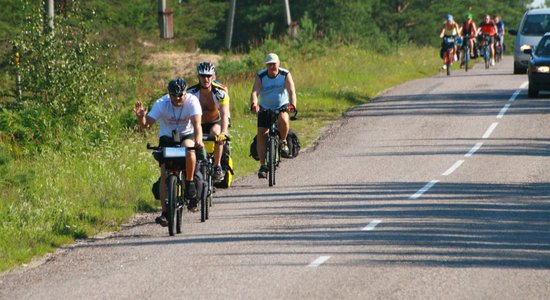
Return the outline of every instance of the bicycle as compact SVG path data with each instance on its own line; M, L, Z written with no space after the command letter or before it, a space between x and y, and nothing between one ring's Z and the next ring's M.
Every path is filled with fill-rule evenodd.
M463 39L463 48L462 46L463 54L462 53L463 60L462 62L464 66L466 72L468 71L469 65L468 65L471 58L470 53L470 47L469 42L471 38L471 36L469 35L465 35Z
M204 146L206 151L206 160L198 160L199 169L203 176L206 183L206 192L201 195L201 222L205 222L209 217L209 210L212 205L213 196L215 189L213 177L214 173L214 151L216 140L214 136L208 135L203 135ZM226 143L230 141L230 137L226 135Z
M186 162L186 154L187 150L195 149L193 147L189 148L183 147L168 147L152 146L148 142L147 147L148 150L153 150L153 155L157 161L165 164L166 180L166 199L160 199L166 202L169 235L173 237L175 233L182 233L183 206L188 204L188 200L184 196L185 183L184 185Z
M501 43L500 36L496 35L498 36L495 36L495 43L494 47L495 53L495 62L499 63L502 59L503 50L503 46Z
M485 68L488 69L490 65L491 59L490 40L490 36L488 35L482 35L482 37L481 38L483 43L482 54L484 58Z
M278 119L280 112L288 111L288 107L286 105L278 109L272 110L268 110L268 118L270 126L268 132L268 136L266 142L266 162L268 169L268 183L270 187L276 184L276 170L281 160L281 153L279 137L278 126ZM294 110L294 115L289 118L292 120L296 120L297 110Z
M443 58L445 63L447 76L451 76L451 67L454 60L455 50L454 52L455 44L455 37L453 36L444 36L443 39L443 46L444 54Z

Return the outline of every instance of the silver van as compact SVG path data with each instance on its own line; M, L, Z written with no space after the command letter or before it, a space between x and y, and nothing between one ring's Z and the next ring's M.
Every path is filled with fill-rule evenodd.
M514 50L514 74L525 74L526 72L530 55L524 53L523 50L527 48L536 46L546 32L550 32L550 9L533 9L526 12L523 17L518 30L509 29L509 33L516 36L516 40Z

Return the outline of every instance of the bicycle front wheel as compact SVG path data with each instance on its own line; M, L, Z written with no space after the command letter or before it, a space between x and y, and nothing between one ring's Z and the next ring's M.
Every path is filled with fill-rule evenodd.
M268 160L267 164L268 168L268 179L269 185L270 187L274 185L275 185L276 160L277 143L275 142L274 138L269 138L268 141L267 156Z
M177 230L177 212L178 204L177 206L178 198L178 181L176 175L171 175L168 179L167 191L168 193L167 211L168 215L168 228L170 236L174 236Z

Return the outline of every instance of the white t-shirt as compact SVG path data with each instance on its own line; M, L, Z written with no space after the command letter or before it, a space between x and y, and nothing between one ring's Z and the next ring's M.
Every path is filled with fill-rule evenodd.
M169 95L167 94L162 97L155 102L152 109L147 115L160 123L159 137L164 136L172 137L172 130L176 129L180 132L180 136L182 136L194 133L194 129L191 121L191 117L197 115L202 115L202 111L200 103L197 97L190 93L186 93L185 99L182 107L177 107L172 104Z

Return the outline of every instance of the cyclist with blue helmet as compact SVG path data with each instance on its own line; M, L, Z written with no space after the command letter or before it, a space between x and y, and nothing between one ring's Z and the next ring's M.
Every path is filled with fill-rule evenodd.
M440 34L440 38L448 37L452 37L456 38L459 35L460 31L459 25L454 21L453 16L449 14L449 15L446 16L446 20L441 29ZM444 59L443 55L444 49L444 42L442 42L440 54L441 58ZM457 47L456 42L454 46L454 49L455 57L457 52ZM447 65L443 64L443 69L445 69Z

